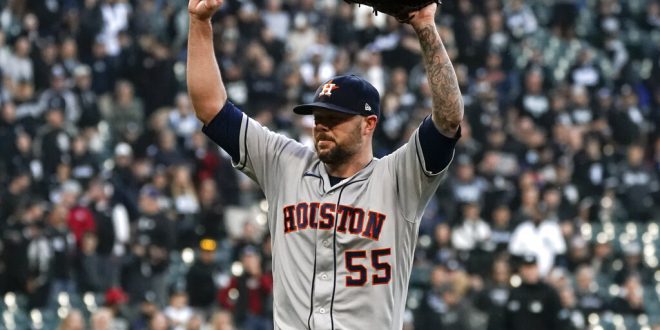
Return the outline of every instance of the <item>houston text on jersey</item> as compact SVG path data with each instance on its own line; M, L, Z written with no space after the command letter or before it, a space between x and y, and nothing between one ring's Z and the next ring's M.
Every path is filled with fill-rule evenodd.
M373 211L365 211L364 209L345 205L337 205L333 203L313 203L302 202L295 205L291 205L283 207L284 227L285 233L288 234L301 230L310 229L333 230L336 218L338 219L337 228L337 232L342 233L348 233L378 241L387 215Z

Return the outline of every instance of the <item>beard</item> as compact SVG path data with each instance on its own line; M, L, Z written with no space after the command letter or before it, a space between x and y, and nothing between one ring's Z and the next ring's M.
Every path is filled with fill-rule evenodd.
M344 162L356 153L353 152L344 146L340 145L333 141L335 146L322 150L320 150L317 142L315 146L320 160L325 163L331 165L340 164Z
M333 165L341 164L347 161L359 151L362 143L360 135L360 131L357 127L350 136L346 139L346 143L339 143L331 136L322 133L318 133L315 138L315 149L320 160L326 164ZM327 141L332 142L332 146L321 149L319 146L320 141Z

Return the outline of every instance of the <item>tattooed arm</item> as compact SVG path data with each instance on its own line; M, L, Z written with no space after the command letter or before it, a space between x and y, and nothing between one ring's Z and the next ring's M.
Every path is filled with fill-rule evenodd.
M442 134L448 137L455 137L463 117L463 101L454 69L437 30L435 22L436 4L432 4L414 13L415 17L410 22L418 36L421 46L429 84L432 91L432 120Z

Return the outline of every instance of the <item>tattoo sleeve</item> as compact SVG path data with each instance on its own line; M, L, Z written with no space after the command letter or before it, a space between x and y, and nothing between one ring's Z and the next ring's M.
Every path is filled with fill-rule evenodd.
M432 101L433 105L432 114L433 121L443 134L450 137L454 136L463 118L463 101L454 69L447 53L441 40L435 24L428 24L421 27L416 30L421 46L429 84L432 91Z

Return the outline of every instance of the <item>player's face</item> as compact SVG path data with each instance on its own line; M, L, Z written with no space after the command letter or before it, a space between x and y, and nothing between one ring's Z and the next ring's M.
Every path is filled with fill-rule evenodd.
M344 114L339 112L322 109L314 110L314 118L315 122L314 131L315 148L319 156L320 160L327 164L339 164L348 160L360 151L363 143L363 121L365 117L357 115Z

